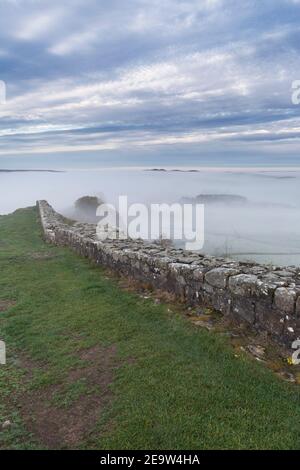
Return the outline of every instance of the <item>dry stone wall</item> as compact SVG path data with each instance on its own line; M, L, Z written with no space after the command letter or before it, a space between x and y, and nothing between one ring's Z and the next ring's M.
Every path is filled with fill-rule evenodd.
M123 276L128 276L174 294L181 300L190 305L198 305L211 307L241 323L245 322L256 329L265 331L274 338L290 347L293 341L300 337L300 269L295 267L280 268L245 262L239 262L228 259L200 255L200 254L170 247L165 247L140 240L112 240L98 241L95 225L70 221L59 214L45 201L38 201L37 205L43 229L45 240L52 243L72 248L75 252L92 260L97 264L111 268Z

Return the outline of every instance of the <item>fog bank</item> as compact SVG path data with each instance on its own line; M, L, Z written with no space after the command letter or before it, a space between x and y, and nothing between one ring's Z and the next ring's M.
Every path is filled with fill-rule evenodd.
M203 252L214 255L226 255L241 259L257 260L263 262L285 265L294 264L300 265L300 171L263 172L227 171L171 172L144 171L140 169L104 169L81 171L77 170L67 171L63 173L0 173L0 214L10 213L18 208L34 205L37 199L47 199L56 210L66 215L72 212L75 200L85 195L96 196L107 202L117 204L119 195L128 195L128 203L169 203L178 202L185 198L193 199L200 195L206 195L205 212L205 243ZM219 197L233 195L244 204L232 204L228 196L223 202Z

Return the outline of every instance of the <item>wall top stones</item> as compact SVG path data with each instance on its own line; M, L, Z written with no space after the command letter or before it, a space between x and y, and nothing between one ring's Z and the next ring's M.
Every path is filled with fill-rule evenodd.
M256 328L264 329L281 341L288 343L300 336L300 269L293 266L284 268L248 262L240 262L229 259L202 255L198 253L133 239L98 241L96 231L96 225L72 221L59 214L45 201L38 201L37 204L45 238L49 242L72 247L77 252L92 259L96 262L113 268L121 274L135 277L152 285L173 292L190 304L203 303L219 310L224 313L251 324Z

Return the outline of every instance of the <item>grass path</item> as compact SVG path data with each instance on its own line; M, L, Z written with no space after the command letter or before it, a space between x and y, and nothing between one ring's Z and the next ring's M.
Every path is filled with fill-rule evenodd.
M0 366L0 423L10 419L12 426L0 432L0 448L189 449L271 449L300 449L300 387L282 382L263 366L245 357L236 358L232 349L220 335L196 328L180 315L169 311L168 307L120 289L117 282L107 277L105 272L66 249L47 245L42 241L35 208L28 208L0 218L0 338L6 341L8 356L7 366Z

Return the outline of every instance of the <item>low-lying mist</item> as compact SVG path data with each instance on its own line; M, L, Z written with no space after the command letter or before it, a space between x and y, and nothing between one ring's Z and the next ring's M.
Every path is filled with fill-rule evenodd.
M0 173L0 214L10 213L18 208L34 205L37 199L47 199L56 210L68 216L89 220L93 215L75 210L74 204L77 199L83 196L95 196L108 203L118 204L118 195L127 195L129 204L135 202L149 204L153 203L200 202L205 203L205 243L202 251L207 254L233 257L237 259L252 260L283 265L291 264L300 265L300 172L239 172L184 172L146 171L139 169L69 171L58 173Z

